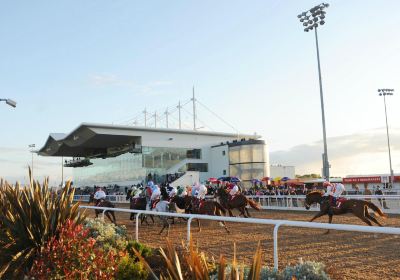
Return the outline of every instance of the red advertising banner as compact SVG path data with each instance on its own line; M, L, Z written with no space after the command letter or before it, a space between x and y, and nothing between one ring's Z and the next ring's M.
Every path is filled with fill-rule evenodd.
M381 183L381 177L379 176L374 176L370 177L357 177L343 178L343 183L352 183Z
M394 176L394 182L400 182L400 176Z

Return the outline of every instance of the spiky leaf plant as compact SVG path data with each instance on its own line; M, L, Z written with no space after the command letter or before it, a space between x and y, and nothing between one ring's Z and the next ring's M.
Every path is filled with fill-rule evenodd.
M74 189L68 181L66 185L59 195L49 190L48 181L47 177L41 186L38 181L34 181L31 175L31 171L29 168L30 185L22 188L18 183L14 186L2 181L0 183L0 279L21 279L30 268L32 266L33 260L46 241L57 234L60 228L68 219L77 224L81 223L84 219L84 214L81 215L78 208L78 203L73 204Z

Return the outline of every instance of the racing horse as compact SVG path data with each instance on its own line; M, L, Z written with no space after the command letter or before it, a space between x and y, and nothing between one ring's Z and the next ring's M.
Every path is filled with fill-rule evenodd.
M216 201L208 200L204 200L200 202L197 198L186 196L190 199L185 199L185 208L189 213L196 214L206 215L217 216L225 216L226 212L225 210L221 205L221 204ZM220 225L224 227L227 232L227 233L231 233L227 227L225 222L221 220ZM198 218L197 220L199 232L201 231L200 221Z
M115 208L115 205L112 203L110 201L101 199L100 201L96 199L94 199L94 195L95 194L91 193L89 199L89 204L92 203L93 203L98 207ZM116 224L116 220L115 216L114 211L107 210L106 212L105 210L105 214L112 223ZM103 211L104 210L97 209L95 209L96 219Z
M327 215L329 216L329 223L333 223L332 222L333 215L340 215L344 214L351 213L370 226L373 226L372 222L376 223L379 226L383 226L376 218L369 214L368 210L370 209L376 213L379 217L386 218L386 216L379 207L368 201L356 199L349 199L342 202L340 208L334 207L331 212L329 210L330 206L328 197L324 197L322 193L318 191L313 191L306 195L305 203L305 207L308 211L311 205L315 203L320 204L320 211L309 221L311 222L316 219L322 216ZM329 229L328 231L325 233L329 233Z
M226 189L221 187L216 190L215 196L219 201L219 202L222 206L223 207L228 210L230 216L232 217L233 215L231 210L233 209L237 209L240 211L240 215L242 215L246 218L251 216L246 206L249 205L254 209L260 211L261 209L260 205L258 204L241 193L236 194L231 200L230 196Z
M146 197L142 196L136 197L132 197L131 192L128 192L127 195L126 200L129 200L130 202L130 209L133 210L146 210L147 205L147 201ZM141 225L145 220L146 224L149 224L147 220L147 216L146 215L142 215L141 220ZM131 213L130 216L130 220L134 220L136 215L135 213ZM152 215L150 215L150 218L154 224L154 219Z

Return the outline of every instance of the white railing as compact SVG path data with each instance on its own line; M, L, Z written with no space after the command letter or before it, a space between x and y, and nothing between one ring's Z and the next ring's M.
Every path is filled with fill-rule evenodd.
M248 196L248 198L252 199L260 204L262 209L271 210L280 210L303 211L305 210L304 205L305 195L281 195L283 196L265 195L260 196L254 195ZM385 195L381 196L377 195L346 195L342 197L350 199L358 199L369 200L382 209L384 213L391 214L400 214L400 195ZM107 198L109 201L117 203L129 203L129 200L126 200L126 195L108 195ZM89 195L75 195L74 198L75 201L89 202ZM315 205L309 209L312 211L319 211L319 205ZM214 196L207 196L206 199L214 199ZM385 209L385 205L387 209Z
M181 214L165 212L146 211L115 208L108 208L92 206L78 206L81 208L102 210L104 220L105 211L110 211L132 213L136 213L136 218L135 235L136 241L139 241L139 220L140 215L151 215L186 218L188 219L187 224L187 241L189 244L191 237L191 223L193 219L198 219L218 221L248 223L270 225L274 225L273 240L274 268L278 270L278 230L280 226L288 226L308 228L326 229L331 230L353 231L371 233L395 234L400 235L400 228L390 227L377 227L354 225L332 224L309 222L282 220L247 218L243 218L219 216L215 216L191 214Z

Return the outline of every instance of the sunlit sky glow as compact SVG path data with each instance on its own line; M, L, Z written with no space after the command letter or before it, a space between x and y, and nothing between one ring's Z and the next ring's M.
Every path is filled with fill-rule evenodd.
M321 173L322 131L314 33L304 33L296 15L320 3L313 1L227 1L93 1L9 1L0 3L0 83L1 97L11 98L19 102L16 109L0 104L2 131L0 142L0 176L13 181L27 179L27 165L31 160L28 145L34 143L41 148L50 132L69 132L83 122L110 123L123 123L138 115L145 107L150 111L160 110L190 98L193 84L198 99L241 132L261 134L269 144L271 162L296 166L296 174ZM400 91L399 75L400 55L400 2L396 0L339 1L330 1L325 24L319 31L329 155L332 175L388 173L389 169L383 100L377 94L377 88L393 88ZM387 98L393 165L395 171L400 172L400 92ZM35 156L36 175L40 178L47 174L56 182L60 181L62 160ZM218 121L206 110L199 108L200 125L218 131L233 131L225 123ZM190 114L185 114L185 124L190 126ZM71 176L71 170L65 169L66 176Z

